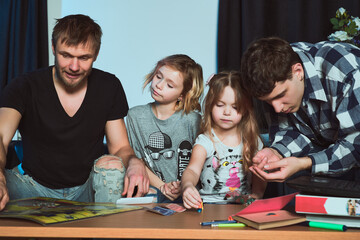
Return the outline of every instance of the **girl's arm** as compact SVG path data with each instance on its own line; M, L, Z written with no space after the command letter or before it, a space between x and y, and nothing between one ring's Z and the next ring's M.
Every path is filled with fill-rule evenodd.
M195 186L198 183L202 169L206 159L206 151L204 147L198 144L194 146L190 160L189 164L183 173L182 178L181 185L183 197L183 202L185 207L189 209L192 208L198 208L202 201L201 197Z
M263 197L267 184L267 182L262 180L254 174L252 174L252 192L251 197L257 199L261 199Z
M165 183L155 174L146 166L146 170L148 174L151 186L155 187L161 191L166 197L172 201L173 201L180 196L180 191L175 189L179 184L180 183L176 181L176 182Z
M149 177L150 183L150 185L159 189L160 189L160 188L164 183L155 173L148 168L148 166L146 166L146 171Z
M266 189L267 183L268 182L264 181L255 174L253 172L252 177L252 194L250 194L251 197L255 199L259 199L263 198L264 193ZM264 146L263 142L262 142L260 137L258 138L259 150L260 150L258 153L266 148L264 148ZM254 162L253 161L253 166L249 167L251 168L254 166ZM255 158L251 159L254 160L254 159Z

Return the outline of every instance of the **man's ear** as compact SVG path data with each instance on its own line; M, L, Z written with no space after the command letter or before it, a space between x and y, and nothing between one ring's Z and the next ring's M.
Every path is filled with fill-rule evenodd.
M55 49L53 43L52 45L52 50L54 57L55 55Z
M296 64L292 65L292 74L298 77L298 79L303 80L304 75L304 71L301 63L294 63Z

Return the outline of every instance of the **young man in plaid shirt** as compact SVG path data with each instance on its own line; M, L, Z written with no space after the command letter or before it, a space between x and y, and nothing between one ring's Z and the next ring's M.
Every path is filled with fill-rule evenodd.
M360 163L360 49L350 44L334 42L323 42L312 44L302 42L291 44L282 39L275 37L270 37L257 40L249 46L242 59L242 86L247 93L267 103L265 107L266 117L269 124L269 131L271 146L258 152L253 160L254 164L251 168L252 172L265 180L282 182L299 171L306 170L312 174L320 174L338 177L350 171L354 172L358 171L357 179L360 180L358 168Z

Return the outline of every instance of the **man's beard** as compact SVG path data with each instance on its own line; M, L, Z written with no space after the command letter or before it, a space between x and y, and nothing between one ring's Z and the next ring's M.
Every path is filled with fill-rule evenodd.
M81 85L89 75L91 71L90 69L87 74L88 75L83 75L81 79L75 82L71 82L67 81L66 80L61 74L59 67L56 63L56 59L55 62L55 76L61 83L65 85L66 88L70 89L74 89ZM62 73L66 74L65 72Z

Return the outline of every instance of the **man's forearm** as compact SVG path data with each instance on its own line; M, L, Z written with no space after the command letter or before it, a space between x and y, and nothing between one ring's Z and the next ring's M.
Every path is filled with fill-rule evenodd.
M6 163L6 159L7 151L5 149L5 145L4 147L3 141L0 140L0 169L1 173L3 173L4 175Z
M5 170L6 162L6 157L7 151L5 151L5 148L3 143L0 139L0 183L2 183L6 186Z
M122 159L123 163L126 168L129 166L130 160L134 158L134 159L138 159L135 154L132 148L130 146L128 147L124 147L117 151L114 155L120 157Z

